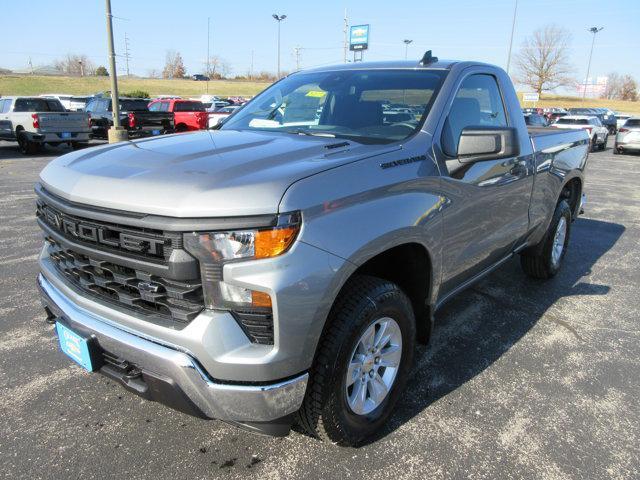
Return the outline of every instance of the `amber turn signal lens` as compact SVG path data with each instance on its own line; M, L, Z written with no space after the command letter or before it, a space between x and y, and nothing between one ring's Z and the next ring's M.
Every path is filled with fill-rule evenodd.
M257 231L255 238L255 258L267 258L277 256L286 251L291 245L295 239L299 230L299 226L289 226L286 227Z
M266 293L258 291L251 291L252 301L252 307L258 307L271 308L272 304L270 295Z

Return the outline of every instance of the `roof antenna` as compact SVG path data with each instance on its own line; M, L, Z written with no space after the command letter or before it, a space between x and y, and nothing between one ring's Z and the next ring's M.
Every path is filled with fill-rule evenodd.
M428 50L424 55L421 60L420 63L422 65L427 65L429 64L438 62L438 57L436 57L432 56L432 50Z

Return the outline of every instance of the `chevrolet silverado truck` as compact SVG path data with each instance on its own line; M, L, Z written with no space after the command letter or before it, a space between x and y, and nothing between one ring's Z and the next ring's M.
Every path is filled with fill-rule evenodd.
M149 99L139 98L128 98L120 97L119 102L119 111L120 123L127 131L130 138L149 136L155 136L174 132L174 113L159 111L150 112L148 108ZM113 125L112 99L108 97L95 97L87 103L85 110L89 114L93 137L107 138L107 132Z
M2 97L0 101L0 140L17 141L20 151L24 154L35 154L46 144L55 146L66 143L75 149L85 147L88 143L91 133L86 112L67 112L59 100L50 98L28 97Z
M171 99L160 99L152 101L148 105L149 112L171 112L174 116L174 123L176 132L182 132L206 129L208 126L208 119L209 115L202 102L193 100Z
M88 370L107 375L134 393L203 418L215 418L270 435L286 435L294 421L315 437L342 445L356 445L377 432L392 414L410 374L415 343L429 341L436 311L450 298L518 254L525 273L540 280L553 277L561 267L569 244L572 223L581 211L589 138L583 130L527 129L511 80L501 68L481 63L438 60L427 53L420 62L357 63L297 72L273 84L217 129L114 144L60 156L43 169L37 186L37 220L45 235L38 282L48 319L55 327L62 351ZM396 122L383 119L385 106L402 104L422 114Z

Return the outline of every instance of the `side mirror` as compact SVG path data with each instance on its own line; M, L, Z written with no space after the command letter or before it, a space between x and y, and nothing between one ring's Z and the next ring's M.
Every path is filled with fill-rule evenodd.
M493 160L518 156L520 153L520 146L516 128L507 127L484 127L480 126L476 127L471 126L463 128L458 145L457 154L459 162L464 163L472 163L485 160Z

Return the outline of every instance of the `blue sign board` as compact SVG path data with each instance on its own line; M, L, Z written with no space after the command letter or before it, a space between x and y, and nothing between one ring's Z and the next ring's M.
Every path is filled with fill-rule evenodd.
M369 37L369 24L365 25L358 25L350 27L350 50L353 51L360 50L364 50L368 49Z

